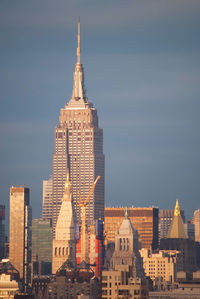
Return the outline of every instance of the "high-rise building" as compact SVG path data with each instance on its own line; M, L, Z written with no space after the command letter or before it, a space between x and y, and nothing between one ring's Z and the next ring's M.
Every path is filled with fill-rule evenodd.
M195 240L196 242L200 242L200 209L199 209L194 212L193 221L195 229Z
M50 180L43 180L43 196L42 213L42 217L43 219L47 219L52 220L52 178L48 179Z
M5 226L4 222L5 218L5 207L4 205L0 205L0 261L4 256L4 250L5 234Z
M71 184L69 180L69 172L67 172L67 179L65 185L65 191L63 197L61 206L58 219L56 224L55 237L53 241L52 264L52 273L55 274L56 272L62 265L67 259L74 265L76 264L76 248L74 220L74 213L72 203Z
M186 233L190 239L195 240L195 227L193 223L193 220L187 220L186 224L185 222L184 225L184 226Z
M51 220L39 218L32 220L32 263L33 267L32 268L32 272L35 274L43 274L41 275L51 274L52 252L52 241L53 237L52 230L52 225Z
M178 200L177 199L176 204L174 210L174 217L168 232L167 238L162 238L160 241L160 249L163 250L176 250L180 251L180 256L182 263L182 270L185 271L190 271L188 272L196 271L198 262L197 255L197 248L195 242L191 239L189 239L185 230L183 222L180 211Z
M80 221L81 215L81 209L76 203L80 201L78 191L79 189L83 198L86 198L95 179L99 175L101 178L94 192L91 196L86 208L86 219L88 223L95 219L104 218L104 165L103 142L103 130L98 125L98 118L97 111L87 97L84 82L84 75L80 57L80 20L78 27L78 37L77 62L75 67L74 76L72 96L70 100L60 112L59 123L55 130L55 146L54 150L52 170L53 200L53 229L55 230L56 224L60 209L64 188L64 184L66 180L67 168L70 170L70 179L72 183L72 194L75 212L77 221Z
M158 248L158 208L151 207L149 208L143 208L129 207L129 217L132 223L134 229L137 231L141 248L150 248L154 249ZM105 223L104 225L105 239L107 243L114 243L116 230L118 230L124 218L124 207L118 208L105 208Z
M9 237L10 235L9 241L10 239L9 246L9 259L11 263L19 272L21 278L24 284L25 291L26 291L30 282L31 278L31 229L30 231L31 223L31 213L29 189L24 187L18 186L20 187L11 187L10 190L10 232Z

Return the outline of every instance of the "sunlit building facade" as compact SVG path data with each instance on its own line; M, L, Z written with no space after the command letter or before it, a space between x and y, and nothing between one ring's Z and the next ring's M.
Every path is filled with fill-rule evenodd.
M26 289L30 283L31 277L31 216L30 197L30 193L29 188L18 186L20 187L10 187L10 226L9 241L10 239L9 246L9 259L11 263L19 272L20 277L24 284L24 288Z
M52 273L55 274L67 259L75 266L76 264L76 251L75 230L74 215L74 211L72 203L71 184L69 180L69 173L67 170L67 177L65 185L65 189L60 210L58 218L56 225L55 234L55 239L53 240L52 259Z
M52 220L52 178L48 179L50 180L43 180L43 196L42 213L42 218L45 219Z
M200 209L199 209L195 211L194 214L193 220L195 232L195 240L196 242L200 242Z
M129 207L129 219L130 219L134 229L138 234L139 242L141 248L149 248L156 249L158 246L158 208L141 208ZM106 243L114 243L115 237L115 233L119 228L124 218L124 207L116 208L110 208L106 207L105 210L105 222L104 227L105 237Z

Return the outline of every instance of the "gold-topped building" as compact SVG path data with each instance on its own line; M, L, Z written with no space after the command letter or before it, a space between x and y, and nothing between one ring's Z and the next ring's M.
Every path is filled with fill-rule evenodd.
M182 271L191 272L196 271L197 267L198 256L197 255L197 248L195 243L194 240L188 238L187 234L185 231L183 222L180 211L178 200L176 200L176 204L174 210L174 216L170 227L168 233L167 238L162 238L160 241L160 249L163 250L176 250L180 252L180 261L179 265L180 265Z
M188 238L188 237L186 233L183 222L180 211L179 202L178 204L178 199L176 199L176 204L174 210L174 217L172 221L171 225L168 232L167 238L177 238L184 239Z
M87 97L84 82L84 76L83 65L81 64L80 31L80 21L79 19L78 28L77 62L75 66L72 96L70 100L60 112L59 123L55 130L55 146L53 158L52 185L52 212L54 235L56 224L60 209L66 179L67 167L69 170L71 185L71 189L76 217L77 220L80 224L81 216L81 208L77 203L79 202L78 189L84 198L86 198L97 175L101 175L101 179L94 192L91 196L86 208L86 219L87 223L91 223L96 219L104 219L104 165L103 142L103 130L98 125L98 118L97 111Z
M76 258L76 251L75 253L76 248L75 237L74 218L74 214L72 202L71 185L69 178L69 171L67 171L67 177L65 185L65 189L60 210L59 215L56 226L55 234L55 238L53 241L52 265L52 273L55 274L56 272L68 258L75 266Z

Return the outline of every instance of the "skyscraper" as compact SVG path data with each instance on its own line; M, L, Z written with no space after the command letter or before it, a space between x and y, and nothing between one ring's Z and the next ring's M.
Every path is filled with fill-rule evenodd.
M41 275L49 274L51 273L52 253L52 225L51 220L47 219L37 218L38 219L33 219L32 224L32 273L37 274L43 274Z
M43 196L42 213L42 218L45 219L52 220L52 178L48 179L50 180L43 180Z
M26 291L31 278L31 269L30 265L31 261L31 233L30 229L31 225L31 211L29 195L29 188L18 186L20 187L11 187L10 190L10 231L9 238L10 236L9 250L9 258L12 265L19 271L20 277L23 281L24 285Z
M80 221L81 213L80 207L77 204L79 197L78 190L80 190L83 198L86 198L95 179L99 174L101 178L94 192L91 196L86 208L86 219L88 223L95 219L104 218L104 165L103 142L103 130L98 127L98 118L97 111L89 101L86 95L84 83L84 78L83 67L81 63L80 52L80 20L78 26L78 37L77 62L75 67L74 76L72 96L70 100L60 112L59 123L55 130L55 144L52 167L53 213L53 227L55 235L55 228L60 209L61 201L64 190L64 184L66 180L67 168L70 170L70 178L72 185L72 197L77 221Z

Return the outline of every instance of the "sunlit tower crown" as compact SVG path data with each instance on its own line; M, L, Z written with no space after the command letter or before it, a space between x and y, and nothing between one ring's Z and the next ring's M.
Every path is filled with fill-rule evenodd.
M180 238L184 239L188 238L187 234L186 234L183 222L180 211L179 202L178 204L178 199L176 199L176 204L174 210L174 217L172 221L171 225L168 232L167 238Z
M75 235L75 224L73 207L71 189L71 184L69 178L69 172L67 169L67 177L65 185L65 190L63 195L62 202L55 230L55 238L53 241L52 265L52 273L56 273L57 270L61 267L64 262L68 259L75 265L76 259L75 254L76 256Z
M84 76L83 67L81 63L80 30L80 21L79 19L78 28L77 62L75 66L72 96L70 100L60 112L59 123L55 130L55 146L53 158L52 186L53 190L53 222L54 236L56 222L58 217L66 179L67 168L69 168L72 195L76 218L77 221L80 222L81 216L81 209L78 203L79 201L78 190L80 190L83 198L86 198L96 177L100 175L101 179L94 192L91 196L86 208L86 222L91 222L95 219L104 218L104 165L103 142L103 130L98 127L98 118L97 111L89 101L86 95L84 80Z

